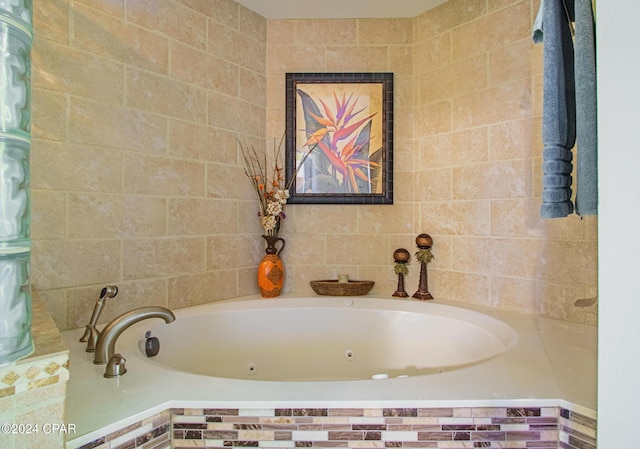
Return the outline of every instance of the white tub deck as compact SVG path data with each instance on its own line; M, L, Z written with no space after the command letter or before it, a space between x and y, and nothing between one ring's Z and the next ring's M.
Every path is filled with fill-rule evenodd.
M76 447L156 412L175 407L241 407L245 408L290 407L445 407L563 406L569 404L590 416L596 411L597 328L513 312L462 304L436 302L481 312L505 322L518 332L518 340L515 346L503 354L462 369L413 377L378 380L300 382L238 380L190 374L147 363L136 351L131 352L128 333L135 334L135 329L157 325L151 320L140 323L121 336L116 348L127 360L127 373L118 379L103 378L104 367L92 363L93 356L84 351L84 344L77 341L83 330L65 331L62 335L71 352L71 372L67 396L67 422L75 424L77 432L69 447ZM198 307L197 313L204 313L216 303ZM272 305L276 308L278 299L270 299ZM253 297L234 300L239 301L257 299ZM395 299L400 309L403 300ZM378 296L359 297L364 299Z

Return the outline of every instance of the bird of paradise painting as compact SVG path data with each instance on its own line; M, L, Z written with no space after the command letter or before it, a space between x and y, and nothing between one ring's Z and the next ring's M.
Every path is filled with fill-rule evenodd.
M389 190L390 144L388 101L388 86L380 82L365 82L361 79L346 77L337 82L334 74L325 82L299 80L291 85L290 93L294 98L294 111L288 111L287 127L289 136L287 150L289 159L287 163L288 172L297 174L293 184L292 197L307 198L301 202L362 203L390 203L390 194Z

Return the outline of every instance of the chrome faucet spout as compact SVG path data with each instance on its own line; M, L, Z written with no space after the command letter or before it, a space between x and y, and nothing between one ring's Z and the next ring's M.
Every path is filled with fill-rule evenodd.
M162 318L166 323L170 323L175 320L175 316L172 311L166 308L157 306L148 306L134 309L119 316L108 323L99 335L96 345L94 359L94 364L107 364L110 359L114 356L116 342L121 333L134 324L145 319L156 318Z

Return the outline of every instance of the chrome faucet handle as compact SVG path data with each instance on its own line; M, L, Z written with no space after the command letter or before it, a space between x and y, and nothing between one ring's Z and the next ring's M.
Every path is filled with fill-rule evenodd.
M116 353L108 361L104 375L105 378L111 378L118 377L126 373L127 371L125 366L126 360L120 353Z

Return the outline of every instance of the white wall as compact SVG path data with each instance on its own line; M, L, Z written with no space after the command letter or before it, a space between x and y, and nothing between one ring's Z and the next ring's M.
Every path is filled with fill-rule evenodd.
M603 449L638 446L637 428L640 422L640 265L640 61L637 54L640 43L640 2L636 0L601 0L597 6L599 133L599 289L599 367L598 446Z

